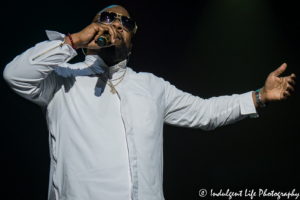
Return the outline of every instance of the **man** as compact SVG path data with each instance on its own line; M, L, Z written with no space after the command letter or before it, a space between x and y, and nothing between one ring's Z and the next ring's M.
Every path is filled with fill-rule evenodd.
M181 91L177 89L168 82L149 73L136 73L130 67L126 67L132 46L131 41L137 29L137 25L131 20L128 12L122 6L111 6L98 13L92 24L79 32L68 36L52 31L47 32L50 41L42 42L18 56L5 67L4 77L12 89L20 95L41 106L45 113L49 131L49 140L51 160L48 199L75 200L107 199L112 200L129 199L138 200L163 200L162 182L163 178L163 124L166 123L180 126L200 128L204 130L212 130L220 126L236 122L249 116L253 117L257 116L256 108L265 106L268 102L276 101L289 98L294 90L296 76L278 77L288 67L285 63L268 76L263 88L256 92L252 91L239 95L215 97L208 99L203 99ZM77 54L75 50L83 47L88 49L85 61L74 64L66 63ZM97 46L97 41L103 34L109 38L108 45L101 47Z

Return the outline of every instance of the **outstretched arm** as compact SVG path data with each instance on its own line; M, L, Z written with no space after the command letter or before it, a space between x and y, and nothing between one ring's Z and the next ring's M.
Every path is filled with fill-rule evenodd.
M164 122L170 124L180 126L198 128L205 130L213 130L218 127L233 123L245 118L248 116L253 117L258 117L256 110L258 107L253 91L238 95L236 94L229 96L214 97L207 99L203 99L199 97L183 92L172 85L168 82L165 82L165 115ZM275 71L270 74L267 79L264 87L260 90L262 103L265 103L285 99L289 97L291 92L295 89L291 86L295 85L295 75L293 74L288 77L279 78L278 76L285 70L287 64L284 64Z

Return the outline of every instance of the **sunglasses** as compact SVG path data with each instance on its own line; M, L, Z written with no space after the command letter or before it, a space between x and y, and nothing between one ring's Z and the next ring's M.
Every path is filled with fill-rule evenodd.
M130 32L135 34L137 30L137 26L135 21L128 17L118 13L116 13L109 11L105 11L101 12L98 19L99 23L105 24L109 24L113 23L116 19L119 19L122 26L125 31Z

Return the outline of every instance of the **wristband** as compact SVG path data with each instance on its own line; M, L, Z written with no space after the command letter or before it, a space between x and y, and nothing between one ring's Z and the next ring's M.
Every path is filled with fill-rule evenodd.
M68 36L71 42L72 46L72 47L76 52L76 47L71 36L72 35L68 33Z
M257 89L255 92L256 101L259 106L260 107L264 107L268 105L268 103L264 104L261 100L261 94L259 92L260 89Z

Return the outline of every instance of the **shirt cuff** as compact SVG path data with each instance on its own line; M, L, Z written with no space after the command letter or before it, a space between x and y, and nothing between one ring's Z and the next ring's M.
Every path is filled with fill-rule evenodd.
M65 39L65 35L54 31L46 31L46 33L50 41L46 41L36 44L32 51L32 52L28 59L29 59L30 64L41 64L54 65L52 66L65 62L67 62L75 56L77 55L77 53L70 45L66 44L64 44Z
M253 100L252 95L252 91L249 92L245 93L244 93L240 95L239 99L241 114L244 115L250 115L250 118L255 118L259 117L258 113L257 113Z
M65 40L66 35L55 31L46 30L47 37L48 37L50 41L57 40L62 42L66 41ZM72 56L72 59L76 54L77 56L77 53L70 45L67 45L71 47L72 48L69 48L71 52Z
M55 40L59 40L63 42L65 39L66 35L55 31L46 30L46 33L50 41Z

